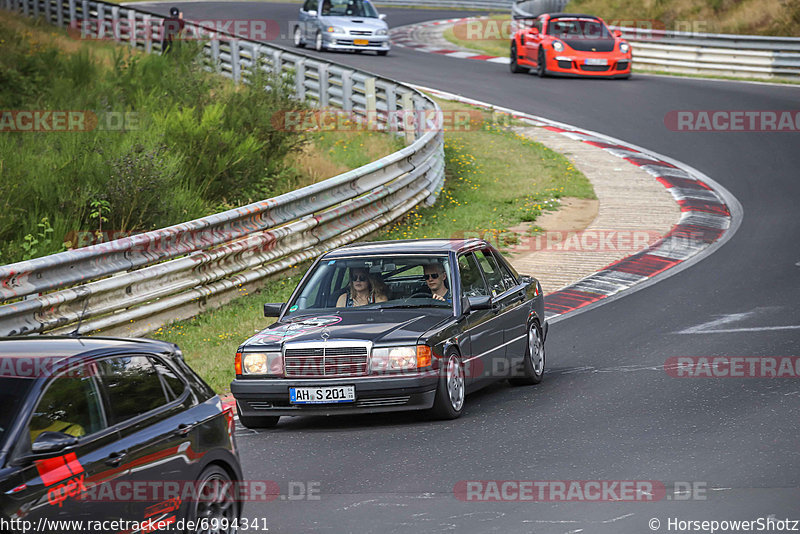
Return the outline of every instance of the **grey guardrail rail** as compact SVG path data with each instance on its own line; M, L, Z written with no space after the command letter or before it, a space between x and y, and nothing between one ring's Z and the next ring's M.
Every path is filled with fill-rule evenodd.
M405 135L407 147L362 167L287 194L173 226L112 241L0 267L0 335L77 332L140 335L176 319L189 317L210 306L221 304L269 277L330 249L357 240L391 222L422 202L432 204L444 182L444 151L441 110L433 100L405 84L278 47L251 41L214 31L215 39L205 43L203 51L208 68L240 82L255 68L293 78L297 99L325 108L336 107L375 122L378 128ZM0 6L63 26L71 25L93 38L109 38L146 52L160 52L161 44L157 37L163 18L128 7L88 0L1 0ZM188 22L184 32L204 32Z
M632 46L636 68L682 73L713 74L740 77L782 77L792 79L800 78L800 38L670 31L654 29L611 26L612 29L619 29ZM537 16L543 13L567 10L565 0L524 0L513 3L511 10L513 18Z

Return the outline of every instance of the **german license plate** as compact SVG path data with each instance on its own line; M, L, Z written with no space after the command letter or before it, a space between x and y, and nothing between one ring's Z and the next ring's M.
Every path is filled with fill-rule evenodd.
M589 65L602 66L608 65L608 60L604 58L587 58L584 62L585 65Z
M290 400L290 404L318 404L341 403L355 402L355 389L353 385L349 386L305 387L295 387L289 388Z
M369 44L369 40L365 39L354 39L354 42L353 40L354 45L365 45L365 46Z

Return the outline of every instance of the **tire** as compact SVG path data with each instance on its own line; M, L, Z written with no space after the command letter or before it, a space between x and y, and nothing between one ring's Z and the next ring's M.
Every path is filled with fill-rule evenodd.
M542 78L546 77L548 75L546 65L546 55L543 48L540 45L539 49L537 61L537 65L536 72L539 77Z
M293 37L293 42L295 47L301 48L305 47L305 43L302 38L302 31L300 26L296 26L294 30Z
M227 471L217 465L210 465L203 470L197 480L195 488L197 499L188 501L187 519L194 522L197 526L196 532L211 532L208 526L223 524L232 525L227 529L213 530L220 534L231 534L238 531L233 527L240 514L240 508L235 493L234 483ZM227 519L227 523L223 522L223 519ZM205 522L205 529L201 528Z
M528 326L527 346L522 368L522 376L508 379L510 383L515 386L539 384L542 381L545 367L545 348L541 328L538 322L534 321Z
M325 47L323 42L322 33L318 31L315 36L315 50L319 52L325 51Z
M446 369L439 368L441 375L436 392L432 413L435 418L445 420L457 419L462 413L466 391L465 388L465 376L463 364L457 352L453 350L448 353L446 357Z
M377 50L377 55L380 56L387 56L389 51L387 50L379 50L378 52Z
M516 74L521 73L525 73L529 72L529 68L519 66L517 62L518 55L517 52L516 43L512 42L510 50L510 71Z
M239 422L244 426L251 429L272 428L276 426L281 416L246 416L241 413L238 408L238 402L237 404L237 413L239 418Z

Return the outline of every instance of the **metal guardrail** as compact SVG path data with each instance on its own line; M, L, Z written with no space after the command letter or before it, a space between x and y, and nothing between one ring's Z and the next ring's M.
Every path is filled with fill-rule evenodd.
M683 73L716 74L743 77L778 77L795 78L800 77L800 38L683 32L611 26L612 29L619 29L632 46L636 68ZM513 17L536 16L546 12L563 11L565 2L561 0L524 0L514 2L511 9Z
M126 238L0 267L0 335L102 331L112 334L139 335L174 320L191 316L208 306L230 300L242 289L255 287L261 280L330 249L359 239L404 214L420 202L433 203L444 181L443 126L438 105L420 92L404 84L274 46L253 42L215 31L216 38L202 48L208 67L238 82L244 81L253 68L292 78L298 99L327 108L333 106L362 115L374 110L397 113L369 113L370 119L404 133L409 144L404 149L357 169L292 192L218 214ZM43 18L58 26L89 27L94 32L90 37L113 39L145 52L160 52L161 44L152 37L162 18L130 8L92 0L1 0L7 9ZM202 31L188 23L185 32Z
M467 9L507 11L512 4L514 0L374 0L374 3L379 6L396 7L411 7L422 6L428 8Z

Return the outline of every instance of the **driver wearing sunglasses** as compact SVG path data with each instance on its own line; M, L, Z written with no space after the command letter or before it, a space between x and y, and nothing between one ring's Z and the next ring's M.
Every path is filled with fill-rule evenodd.
M423 277L428 287L431 291L433 299L452 303L452 298L451 293L446 284L447 276L443 266L438 263L427 264L423 266Z

